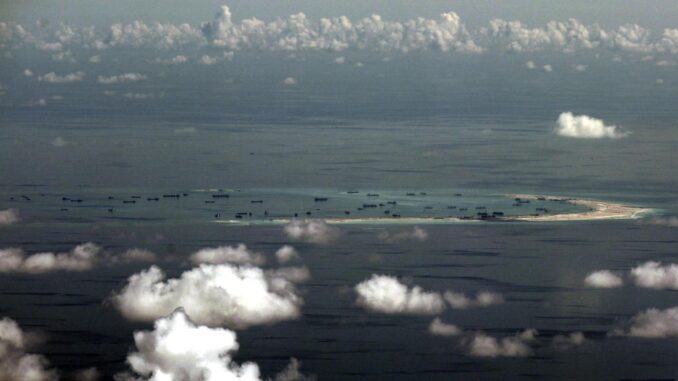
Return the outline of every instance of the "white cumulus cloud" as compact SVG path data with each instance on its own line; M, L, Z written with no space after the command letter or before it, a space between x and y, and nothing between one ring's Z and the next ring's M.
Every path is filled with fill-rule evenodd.
M659 338L678 337L678 307L674 307L663 310L652 308L639 313L632 318L630 322L630 326L627 331L617 330L611 332L615 335L623 335L644 338Z
M181 380L186 381L220 381L229 380L254 381L261 380L259 367L255 363L247 362L241 365L235 363L232 357L239 348L235 332L222 328L211 328L194 324L183 310L177 310L168 316L155 321L153 331L138 331L134 333L136 351L128 355L127 361L134 374L127 373L119 374L116 379L126 381L138 380L159 381Z
M62 253L44 252L32 254L27 254L23 249L15 248L0 249L0 272L8 273L12 272L34 274L38 274L59 271L73 271L78 272L87 271L99 266L108 266L120 263L143 262L151 262L156 260L155 254L144 250L134 249L118 254L112 254L104 253L101 247L93 243L89 242L77 246L70 251Z
M397 278L385 275L379 275L375 274L370 278L356 285L354 289L357 294L357 299L356 303L366 309L371 311L390 314L410 314L433 315L442 312L445 308L445 304L441 295L436 292L428 292L417 286L410 287L400 282Z
M570 112L565 112L560 114L558 121L558 127L556 131L558 135L566 137L575 138L595 139L604 138L623 138L629 134L619 131L618 126L610 125L612 126L605 125L603 121L599 119L585 115L574 115Z
M126 74L115 75L106 77L101 75L97 77L97 82L101 84L105 84L106 85L141 81L147 79L146 75L138 73L124 73Z
M54 72L50 72L38 77L38 81L52 83L69 83L82 81L85 77L85 73L81 71L64 75L58 75Z
M113 296L114 304L123 315L130 320L151 321L168 314L178 307L182 307L196 322L212 326L223 325L233 328L246 328L253 325L270 324L280 321L298 318L303 301L292 282L280 276L271 276L258 267L239 267L227 264L219 265L204 265L185 272L179 278L167 279L163 271L155 266L131 276L124 288Z
M7 381L58 381L57 371L49 369L49 363L46 358L40 355L27 353L29 341L29 339L16 322L11 319L5 317L0 320L0 380Z
M284 226L284 230L288 237L298 240L313 243L317 243L321 244L325 243L329 243L339 238L340 232L338 228L330 226L322 220L300 220L294 219Z
M299 259L299 254L293 246L285 245L276 251L275 255L279 264L284 264L296 259Z
M646 288L678 290L678 265L672 264L663 265L661 262L650 261L631 269L630 274L632 279L636 286Z
M457 336L461 334L462 330L458 326L450 324L444 323L440 318L436 318L429 324L429 332L434 335L443 336Z
M489 336L482 332L477 332L466 339L464 344L471 356L482 357L523 357L530 356L533 352L530 345L538 334L536 330L532 329L528 329L514 336L499 339Z
M0 210L0 226L7 225L11 225L16 223L20 221L20 215L18 210L16 209L8 209L4 210Z
M204 263L211 264L234 264L241 265L248 264L258 266L263 265L266 261L265 257L261 254L250 251L244 244L240 244L237 246L224 246L213 248L205 248L198 251L191 255L190 260L193 264L200 264Z
M446 291L443 296L452 309L464 309L472 307L487 307L492 305L501 304L504 300L501 294L487 291L482 291L477 294L475 299L467 297L465 294L451 291Z
M619 287L623 285L623 279L618 275L608 270L599 270L588 274L584 280L585 285L589 287L598 288L610 288Z

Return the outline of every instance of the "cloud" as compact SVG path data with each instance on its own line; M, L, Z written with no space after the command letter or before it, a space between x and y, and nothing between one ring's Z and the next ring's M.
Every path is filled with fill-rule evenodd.
M90 56L88 60L91 63L100 63L101 61L101 56L99 55L92 55L94 56Z
M177 55L167 60L157 59L156 61L160 63L167 64L177 65L182 64L188 61L188 57L184 55Z
M557 335L553 337L552 341L552 345L558 350L567 350L572 348L578 346L582 345L586 340L584 334L581 332L573 332L568 335Z
M134 248L126 251L120 254L105 257L105 261L109 264L123 264L143 262L150 263L157 261L157 257L155 253L146 250Z
M434 335L443 336L457 336L463 333L461 329L455 325L447 324L442 322L440 318L435 318L429 326L429 332Z
M70 144L69 143L69 142L64 139L63 137L59 136L52 140L51 145L55 147L64 147Z
M185 272L178 278L165 280L166 276L162 270L155 266L131 276L124 288L113 296L113 303L123 315L130 320L151 321L168 314L178 307L182 307L197 323L213 326L222 325L234 328L246 328L253 325L270 324L299 317L303 300L297 293L293 283L282 277L267 275L262 269L255 267L241 267L226 264L222 265L204 265Z
M619 287L623 285L623 281L621 277L612 272L608 270L598 270L587 275L584 281L585 285L589 287L598 288L610 288Z
M570 112L564 112L559 115L558 122L557 134L564 137L593 139L606 138L621 138L627 136L627 133L620 132L616 126L606 126L602 120L585 115L574 115Z
M263 265L266 261L265 257L258 253L251 252L244 244L240 244L236 247L228 246L224 246L213 248L204 248L191 255L190 260L194 265L205 263L210 264L233 264L242 265L246 264L258 266Z
M213 65L217 63L218 61L218 59L214 57L212 57L208 55L204 55L197 61L201 64L206 65Z
M17 209L7 209L5 210L0 210L0 226L12 225L13 224L17 223L21 220L19 212Z
M183 310L177 310L168 316L155 321L153 331L138 331L134 333L135 351L128 355L127 362L134 374L126 373L117 375L116 381L149 380L158 381L165 380L204 381L242 380L247 381L261 380L259 367L255 363L247 362L241 365L236 364L231 358L239 348L235 332L222 328L212 328L194 324Z
M360 306L370 311L389 314L409 314L432 315L442 312L445 308L445 304L443 299L439 293L423 291L419 286L410 287L400 282L397 278L385 275L380 275L374 274L371 278L356 285L354 289L358 296L356 303Z
M525 63L525 67L530 70L532 70L536 69L536 64L532 61L528 61Z
M25 353L28 349L29 339L16 322L11 319L5 317L0 320L0 380L7 381L58 381L57 371L49 369L49 363L46 358L40 355Z
M548 64L544 65L543 64L543 69L544 71L549 73L553 71L553 69L552 65Z
M296 85L297 83L296 79L292 77L288 77L283 80L283 84L288 85Z
M86 243L76 246L71 252L54 254L56 253L47 252L28 255L22 250L17 248L4 249L0 250L0 272L20 272L34 274L56 271L86 271L92 269L95 265L97 259L96 257L102 248L92 243Z
M464 341L464 345L470 355L478 357L523 357L530 356L533 352L530 345L538 334L536 330L532 329L528 329L514 336L502 338L501 341L482 332L476 332Z
M341 65L345 63L346 62L346 58L344 56L340 56L340 57L335 58L334 62L337 64Z
M635 285L639 287L659 289L669 289L678 290L678 265L672 264L663 265L659 262L650 261L631 269L630 275Z
M258 364L251 362L237 364L232 358L240 348L235 332L225 328L196 325L183 309L177 309L168 316L155 320L153 331L138 331L134 333L135 351L128 355L127 362L132 370L116 374L114 378L117 381L139 381L143 380L156 381L166 380L197 381L263 381ZM313 381L316 377L306 376L300 372L301 363L293 357L288 366L275 376L271 381Z
M84 79L85 73L81 71L76 72L68 74L62 76L58 75L54 72L51 72L44 75L38 77L38 81L52 83L69 83L82 81Z
M23 73L24 76L27 77L31 77L35 74L29 69L25 69Z
M274 377L273 381L315 381L317 377L305 375L300 372L301 363L296 359L292 358L289 365L285 369L279 373Z
M312 243L324 244L329 243L335 240L339 237L340 233L339 229L326 224L323 220L299 220L295 219L284 226L284 231L289 238Z
M613 331L611 335L622 335L643 338L659 338L678 337L678 307L674 307L663 310L652 308L647 310L636 315L631 319L628 331L618 330Z
M275 255L279 264L284 264L296 259L299 259L299 255L295 248L289 245L285 245L276 251Z
M487 307L489 306L503 303L504 300L501 294L487 291L478 292L475 299L468 298L465 294L451 291L446 291L443 296L452 309L465 309L471 307Z
M19 273L38 274L59 271L68 271L77 272L88 271L100 265L108 266L123 263L155 261L156 257L153 253L137 249L132 249L117 255L111 255L102 252L102 248L94 243L89 242L77 246L69 252L61 253L45 252L28 255L25 251L19 248L12 248L0 249L0 273Z
M587 70L588 66L589 65L580 64L578 64L574 66L574 70L577 72L585 72Z
M135 93L129 92L122 95L122 96L128 99L137 100L144 100L151 99L155 98L155 94L151 93Z
M106 85L141 81L147 79L146 75L138 73L124 73L126 74L115 75L107 77L101 75L97 77L97 82L101 84L105 84Z
M411 230L401 231L392 233L385 231L379 234L378 237L380 240L392 243L403 241L424 241L428 239L428 234L423 228L415 227Z

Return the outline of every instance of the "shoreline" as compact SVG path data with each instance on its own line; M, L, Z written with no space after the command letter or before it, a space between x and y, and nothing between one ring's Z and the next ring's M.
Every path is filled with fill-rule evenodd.
M524 215L489 218L427 217L411 217L397 218L387 217L343 218L318 218L331 225L370 224L380 225L414 225L462 223L493 222L566 222L604 220L624 220L639 219L654 209L644 208L626 204L607 202L597 200L581 199L566 197L523 194L510 194L506 197L528 200L540 200L554 202L563 202L588 207L592 210L584 212L566 213L547 215ZM251 221L235 220L219 220L214 222L219 223L239 225L281 225L289 223L295 219L289 218L277 218L273 219Z

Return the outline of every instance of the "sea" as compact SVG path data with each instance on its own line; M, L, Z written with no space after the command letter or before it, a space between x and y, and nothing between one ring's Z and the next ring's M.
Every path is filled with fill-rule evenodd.
M96 83L94 71L78 84L44 84L18 76L29 64L34 73L74 71L69 64L37 59L34 51L18 51L0 67L0 80L5 92L0 98L0 210L18 209L22 221L0 228L0 248L20 247L27 252L65 252L82 243L93 242L115 253L138 247L158 254L160 267L172 278L191 268L188 257L200 248L242 244L270 258L282 245L294 245L312 276L300 289L304 302L300 318L237 331L239 346L235 362L253 361L271 378L294 357L301 362L301 371L323 380L569 380L678 379L677 338L653 339L610 335L642 310L677 306L677 291L639 288L630 284L609 290L586 287L583 279L594 270L607 269L621 273L647 261L678 263L678 229L669 221L678 214L678 125L678 73L674 67L659 67L632 55L619 57L613 53L533 54L528 59L553 66L553 72L525 69L525 55L396 54L346 53L346 64L335 64L336 53L241 52L225 65L162 66L155 63L155 54L136 49L118 49L96 69L101 73L146 72L148 81L108 87ZM78 272L35 274L0 273L0 311L26 329L41 332L46 339L36 350L64 373L95 366L105 380L130 367L124 361L134 348L133 331L152 329L149 323L127 321L113 306L110 296L149 264L133 263ZM455 290L470 295L486 290L502 294L506 302L491 307L444 311L439 318L466 330L503 338L533 327L540 333L530 357L471 357L457 339L432 335L427 331L433 316L377 314L357 306L354 286L375 274L389 275L431 291ZM639 219L556 222L459 221L416 225L427 232L427 240L382 240L383 233L395 234L415 227L394 217L459 217L485 210L520 216L543 206L551 213L582 212L584 207L541 200L518 206L510 195L518 193L602 200L653 209L652 213ZM339 225L340 236L331 243L303 242L287 236L282 225L265 221L295 217L302 219L381 217L381 222ZM555 134L557 116L567 111L594 116L629 133L626 137L613 139L573 139ZM555 336L581 331L587 340L575 348L560 351L549 344ZM583 73L572 68L577 64L588 65ZM295 85L284 85L286 77L295 77Z

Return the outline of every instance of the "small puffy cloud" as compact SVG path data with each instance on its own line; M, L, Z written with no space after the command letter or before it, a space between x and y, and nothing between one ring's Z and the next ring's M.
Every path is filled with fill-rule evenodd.
M82 81L84 79L85 73L81 71L64 75L58 75L54 72L51 72L38 77L38 81L52 83L69 83Z
M90 368L83 369L76 372L75 371L74 377L73 377L75 381L97 381L100 379L100 375L98 369L94 367L90 367Z
M284 231L290 238L306 242L322 244L331 242L335 240L339 237L340 233L339 229L329 225L322 220L300 220L294 219L284 226Z
M544 71L549 73L553 71L553 69L552 65L548 64L544 65L542 66L544 67L542 67Z
M132 249L120 254L114 255L104 253L101 247L93 243L89 242L77 246L69 252L61 253L46 252L30 254L19 248L12 248L0 249L0 273L9 273L14 272L19 273L38 274L59 271L73 271L78 272L87 271L99 266L108 266L121 263L144 262L151 262L156 260L155 254L140 249Z
M293 283L282 277L269 275L258 267L241 267L226 264L222 265L204 265L185 272L179 278L167 279L163 271L155 266L131 276L124 288L113 296L113 301L118 310L129 320L152 321L168 314L178 307L182 307L198 323L213 326L223 325L233 328L246 328L253 325L270 324L299 317L303 300L297 293Z
M500 304L504 302L502 295L497 293L486 291L479 292L474 299L468 297L464 294L451 291L446 291L443 296L452 309L464 309L472 307L487 307L493 305Z
M385 275L379 275L375 274L370 278L356 285L354 289L357 294L357 299L356 303L360 306L370 311L389 314L409 314L434 315L442 312L445 308L445 304L441 295L436 292L428 292L424 291L418 286L410 287L400 282L397 278Z
M599 270L588 274L584 280L585 285L589 287L598 288L610 288L619 287L623 285L623 281L620 276L608 270Z
M619 138L627 136L627 133L620 132L616 126L606 126L602 120L585 115L574 115L570 112L565 112L560 114L558 121L558 127L556 131L558 135L566 137L575 138L597 139L600 138Z
M40 355L26 353L29 339L16 322L11 319L5 317L0 320L0 380L7 381L58 381L57 371L49 369L49 363L46 358Z
M63 137L59 136L52 140L51 145L55 147L64 147L70 144L69 143L69 142L64 139Z
M276 251L275 255L277 260L279 264L284 264L296 259L299 259L299 255L295 248L289 245L285 245Z
M29 69L26 69L23 71L23 75L26 77L31 77L35 74Z
M428 233L423 229L415 226L412 230L408 230L391 233L387 231L380 233L378 237L380 240L392 243L403 241L424 241L428 239Z
M533 70L536 69L536 64L532 61L528 61L525 63L525 67L529 70Z
M213 65L217 63L217 58L209 56L210 55L204 55L200 57L201 58L197 61L201 64L206 65Z
M649 309L634 316L631 320L628 331L616 330L611 334L616 335L621 335L644 338L659 338L678 337L678 307L674 307L663 310L653 308Z
M678 290L678 265L674 264L670 264L664 265L659 262L650 261L633 268L630 272L631 277L635 285L639 287L659 289L667 289Z
M489 336L482 332L475 333L465 340L464 344L471 356L482 357L524 357L529 356L533 353L530 345L538 334L537 330L529 329L511 337L506 337L499 340L496 338Z
M157 261L157 257L155 253L142 249L134 248L126 251L122 253L117 255L107 256L105 260L106 260L108 264L118 264L139 263L137 262L146 263L151 263Z
M274 377L273 381L315 381L316 377L303 374L300 371L301 364L296 358L292 358L288 366Z
M457 336L463 333L461 329L455 325L443 323L440 318L436 318L429 324L429 332L434 335L443 336Z
M89 57L88 61L91 63L100 63L101 61L101 56L99 55L96 55Z
M558 350L565 350L582 345L586 341L584 334L581 332L573 332L568 335L557 335L553 337L552 341L552 345Z
M251 252L244 244L240 244L236 247L228 246L224 246L213 248L204 248L191 255L190 260L194 265L205 263L210 264L231 264L242 265L246 264L258 266L263 265L266 261L265 257L258 253Z
M340 57L335 58L334 62L336 63L334 64L338 64L340 65L345 63L346 62L346 58L344 56L340 56Z
M126 74L115 75L107 77L105 76L97 76L97 83L108 85L112 84L116 84L130 82L135 82L145 80L147 76L139 73L124 73Z
M284 79L283 82L284 85L296 85L297 83L296 79L292 77L288 77Z
M664 80L661 78L659 78L655 80L655 83L658 85L662 85L664 84Z
M235 332L222 328L211 328L194 324L183 310L177 310L168 316L155 321L153 331L138 331L134 333L136 351L128 355L127 361L134 374L124 373L117 375L115 379L121 381L144 380L222 381L226 380L261 381L259 367L254 363L248 362L238 366L231 357L239 348Z
M22 250L17 248L4 249L0 250L0 272L18 272L36 274L55 271L87 271L94 267L97 260L97 255L102 248L92 243L86 243L77 246L69 252L63 253L55 253L47 252L28 255Z
M310 272L307 267L282 267L277 269L266 271L267 275L272 279L281 278L290 282L297 283L301 283L305 282L309 280L311 276Z
M580 64L578 64L574 66L574 70L577 72L585 72L587 70L588 66L589 65Z
M18 210L16 209L8 209L4 210L0 210L0 226L9 225L15 224L16 223L20 221L20 215Z

